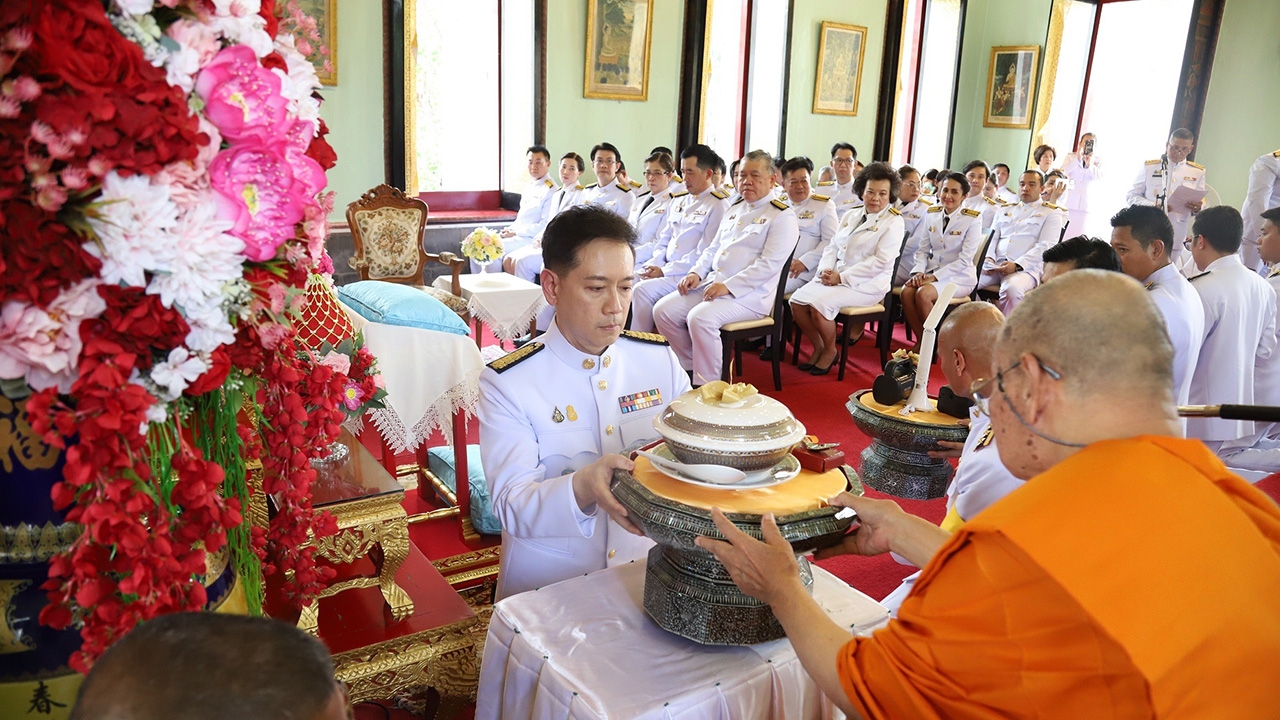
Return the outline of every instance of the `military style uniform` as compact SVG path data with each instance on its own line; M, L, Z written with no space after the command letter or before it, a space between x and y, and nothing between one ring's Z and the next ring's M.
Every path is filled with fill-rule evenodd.
M659 232L668 217L668 211L674 199L670 190L664 190L656 196L646 192L636 198L629 221L636 231L637 237L635 248L635 267L637 271L653 257Z
M660 299L675 291L679 282L690 270L703 252L712 244L728 205L726 193L710 187L697 196L687 193L676 194L668 212L669 218L660 228L654 244L653 255L645 265L662 269L663 277L642 280L633 288L631 329L650 332L656 329L653 318L653 308Z
M1127 195L1126 201L1130 205L1147 205L1158 206L1165 210L1174 228L1174 237L1169 253L1175 264L1182 267L1187 261L1182 257L1184 249L1183 243L1186 238L1192 215L1186 208L1167 208L1161 202L1170 197L1178 186L1186 186L1203 191L1206 187L1204 166L1190 161L1167 163L1158 158L1146 162Z
M972 294L978 280L975 264L983 239L980 213L971 209L958 208L948 216L942 204L930 207L909 243L914 243L917 248L912 257L904 256L902 264L909 268L908 277L923 273L935 276L938 289L949 283L955 283L957 296Z
M503 239L504 257L532 244L535 239L540 237L542 229L553 215L551 211L551 202L558 188L547 174L540 178L532 180L521 196L521 200L516 219L506 228L515 235ZM492 271L501 270L502 258L487 264L486 268ZM470 260L472 273L480 272L482 265L474 260Z
M753 204L742 200L727 211L714 243L706 249L690 271L702 279L700 285L686 294L672 293L658 301L653 310L654 321L662 334L666 336L684 368L693 370L695 383L700 385L720 378L722 367L720 328L726 323L765 317L771 312L783 264L796 246L798 229L795 212L784 203L766 196ZM702 300L702 290L716 282L725 283L730 294L708 302Z
M657 437L651 422L669 402L689 389L688 379L664 340L657 336L626 332L599 357L574 349L553 321L546 335L489 365L481 374L479 411L481 456L495 512L503 527L498 599L599 569L644 558L653 541L628 533L595 507L585 514L579 507L572 486L572 474L607 453L620 453Z
M864 201L855 193L854 185L856 179L844 184L840 184L835 181L825 181L817 183L816 187L821 188L820 192L831 197L836 209L837 215L842 216L849 210L861 207Z
M1232 254L1213 261L1201 273L1190 278L1192 285L1200 296L1205 312L1205 335L1192 377L1188 399L1191 404L1255 404L1255 369L1271 360L1276 343L1276 294L1267 281L1245 268L1238 255ZM1200 439L1216 451L1221 441L1232 440L1253 434L1256 430L1254 422L1207 418L1187 418L1187 436Z
M799 276L789 278L784 292L790 294L813 278L824 251L835 233L838 222L835 205L828 196L812 192L807 199L798 204L792 204L788 198L783 198L783 202L791 206L796 215L799 235L798 243L792 259L802 262L806 268Z
M1174 351L1174 399L1180 405L1188 405L1191 382L1196 366L1205 332L1205 319L1204 308L1199 295L1189 281L1170 263L1154 272L1143 281L1151 299L1162 314Z
M1102 179L1103 175L1100 165L1096 157L1090 161L1089 167L1084 166L1083 157L1074 152L1068 154L1064 159L1062 169L1070 184L1068 194L1060 200L1067 212L1071 236L1088 235L1092 224L1089 213L1091 183Z
M833 320L842 307L865 307L881 303L891 288L893 263L899 256L904 240L904 225L900 211L889 206L874 214L867 214L865 206L845 213L840 222L840 227L824 251L814 278L796 291L791 298L792 305L808 305L828 320ZM840 278L838 285L824 285L816 275L827 269L836 271Z
M1268 474L1280 472L1280 423L1258 423L1254 435L1224 442L1218 455L1228 467L1249 470ZM1255 402L1261 405L1280 406L1280 349L1265 363L1255 366ZM1269 272L1266 280L1277 293L1277 303L1280 303L1280 268ZM1277 332L1280 333L1280 313L1277 317ZM1280 348L1280 337L1277 342Z
M973 210L980 213L982 220L982 230L985 231L992 228L998 213L1002 206L995 201L980 194L972 197L966 197L961 204L961 208Z
M902 252L902 260L899 264L894 280L894 286L901 286L910 276L910 272L915 253L918 248L918 237L914 235L920 223L933 205L930 201L921 196L909 203L895 201L894 205L902 214L907 240Z
M1023 203L1003 210L994 230L984 266L984 271L979 280L979 287L1000 286L998 305L1007 316L1019 304L1024 296L1038 285L1043 269L1043 252L1061 239L1064 213L1057 206L1038 200L1032 203ZM1013 261L1020 269L1006 276L994 271L995 266L1006 261Z
M1240 254L1247 268L1255 269L1264 275L1267 271L1258 254L1258 242L1263 222L1261 213L1271 208L1280 207L1280 149L1261 156L1255 160L1250 169L1247 193L1241 208L1241 213L1244 223L1244 233Z
M997 188L996 195L996 200L1005 205L1013 205L1019 203L1019 198L1017 194L1004 185Z
M624 218L628 218L633 204L635 196L630 185L620 179L616 179L604 187L595 182L585 187L582 198L582 204L596 204L600 205Z
M585 187L579 182L572 186L560 187L552 193L548 206L548 215L531 243L506 254L514 260L514 275L533 283L543 268L541 244L546 225L557 215L564 210L581 203Z

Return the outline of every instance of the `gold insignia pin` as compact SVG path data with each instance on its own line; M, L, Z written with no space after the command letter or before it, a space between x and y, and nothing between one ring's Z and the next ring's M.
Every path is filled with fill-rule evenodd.
M994 434L993 428L988 427L980 438L977 445L978 448L982 448L988 446L991 442L993 440Z
M567 419L572 422L578 420L578 415L576 411L572 405L566 405L566 411Z
M587 358L582 361L582 365L583 369L588 370L592 370L595 366L595 362L592 358Z
M610 356L606 356L602 359L603 367L608 368L610 365L611 360Z
M564 421L565 417L557 406L554 410L552 417L553 422L560 423Z

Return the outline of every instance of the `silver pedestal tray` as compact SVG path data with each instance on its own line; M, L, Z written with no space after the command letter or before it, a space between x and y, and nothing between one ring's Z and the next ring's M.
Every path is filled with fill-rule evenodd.
M862 390L851 395L845 405L854 422L863 433L872 438L872 442L861 454L860 476L867 485L881 492L908 499L932 499L944 495L954 471L947 459L930 457L927 452L938 449L938 440L964 442L968 435L968 427L956 424L938 424L909 420L897 414L880 412L864 404L861 399L865 394L870 400L872 390Z
M645 612L663 629L703 644L744 645L784 638L785 634L767 605L742 593L732 581L726 569L711 554L697 547L693 540L701 535L723 540L708 511L657 495L624 470L615 470L612 493L627 508L629 516L658 545L649 552L644 595ZM837 508L827 507L774 518L783 536L797 553L834 543L852 525L852 518L836 519ZM747 534L760 539L762 515L726 513L727 518ZM812 574L807 560L800 558L800 577L807 588L812 588Z

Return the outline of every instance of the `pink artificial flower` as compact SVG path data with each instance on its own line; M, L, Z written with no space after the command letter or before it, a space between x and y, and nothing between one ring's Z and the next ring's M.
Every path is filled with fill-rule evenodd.
M327 275L332 276L335 270L331 256L327 252L322 250L322 254L317 268L318 272Z
M346 375L350 373L351 364L350 357L342 353L331 350L320 360L320 364L331 368L336 372Z
M348 410L353 411L359 408L363 401L363 393L358 383L350 380L344 389L343 394L343 400L344 404Z
M287 99L283 96L281 79L274 73L262 66L253 50L243 45L233 45L220 51L211 62L200 71L195 84L195 91L206 103L205 114L225 138L233 142L253 138L265 141L277 139L287 131Z
M33 389L40 390L57 386L61 392L68 392L74 379L81 348L80 325L84 320L95 318L107 307L97 291L99 283L96 279L83 281L64 290L45 310L21 301L9 301L0 308L0 379L25 379Z
M209 143L200 147L194 161L181 161L169 164L153 177L154 182L168 186L172 200L185 210L208 198L205 192L209 186L209 167L219 151L222 140L218 131L203 115L199 120L199 131L209 136Z
M295 226L303 219L306 206L313 202L315 194L324 187L325 175L319 164L304 155L288 156L287 149L276 143L250 141L234 144L216 156L211 166L211 185L217 194L219 208L218 217L233 222L233 228L229 232L245 242L245 257L253 261L265 261L274 257L279 246L295 235Z
M165 34L185 50L194 52L197 59L199 67L205 67L213 61L222 46L220 41L213 27L206 23L193 21L183 18L174 22L165 30Z

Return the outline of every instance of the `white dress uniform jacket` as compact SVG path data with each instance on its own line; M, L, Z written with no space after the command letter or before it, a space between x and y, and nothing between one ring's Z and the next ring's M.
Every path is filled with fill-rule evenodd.
M961 204L961 208L971 209L981 214L983 231L991 229L997 217L998 212L1002 206L996 201L979 194L979 195L971 197L966 197Z
M1096 158L1091 160L1088 168L1084 166L1081 156L1073 152L1065 157L1062 169L1069 182L1069 191L1061 201L1067 212L1071 236L1089 234L1092 223L1089 215L1091 184L1103 177L1102 170Z
M1001 203L1008 205L1017 204L1019 200L1018 194L1004 186L997 187L996 196L996 200Z
M1258 239L1261 233L1262 223L1261 213L1271 208L1280 207L1280 149L1274 152L1265 154L1255 160L1250 169L1247 194L1241 208L1244 225L1244 235L1240 252L1245 265L1250 269L1256 269L1261 273L1267 272L1258 255Z
M1032 203L1023 203L1001 209L986 261L988 268L1004 261L1012 261L1039 281L1043 268L1043 251L1059 242L1063 226L1063 217L1057 206L1038 200Z
M646 193L637 197L632 209L630 222L637 232L637 243L635 247L636 262L635 267L638 269L644 266L654 254L660 230L668 217L668 211L674 199L670 190L665 190L656 196Z
M828 286L815 277L794 293L790 302L812 306L826 319L833 320L842 307L864 307L881 303L891 287L893 262L898 258L905 236L904 224L900 211L890 205L876 214L868 215L864 206L844 213L839 228L823 254L817 270L835 270L840 276L840 284Z
M583 193L581 204L598 204L624 218L628 218L634 201L635 195L630 185L619 179L615 178L614 182L602 187L597 182L587 186Z
M790 294L813 278L824 251L834 234L838 223L835 205L828 196L812 192L806 200L798 204L792 204L788 198L782 198L796 213L799 236L793 259L801 262L807 268L800 275L788 279L785 292Z
M619 453L657 436L651 422L673 398L689 390L688 378L665 342L658 336L626 333L599 357L574 349L553 321L546 335L489 365L481 374L479 411L481 456L495 514L503 524L501 560L497 591L499 599L599 569L644 558L653 541L627 533L597 508L587 515L579 507L572 488L572 474L607 453Z
M1220 459L1231 468L1249 470L1266 474L1280 472L1280 423L1257 423L1255 434L1237 440L1224 442L1219 452ZM1255 369L1255 402L1261 405L1280 406L1280 352L1273 352L1272 357ZM1277 303L1280 304L1280 268L1269 272L1267 281L1277 293ZM1280 333L1280 315L1278 315L1277 332Z
M1274 291L1264 279L1244 267L1238 255L1233 254L1213 261L1201 274L1192 276L1191 283L1200 296L1205 312L1205 336L1193 374L1189 397L1190 404L1253 404L1255 400L1255 366L1261 366L1271 358L1276 344L1276 304ZM1231 440L1253 434L1256 430L1253 422L1206 418L1188 418L1187 435L1210 443Z
M667 213L668 218L661 226L655 240L653 255L645 264L662 270L664 276L642 280L634 286L632 301L632 329L649 332L656 329L653 314L654 307L658 301L675 291L680 280L686 275L708 247L713 243L728 205L728 193L709 187L700 194L676 193Z
M898 263L898 274L893 277L893 285L900 285L906 282L911 276L911 264L915 261L916 251L920 249L920 238L916 234L916 228L920 227L920 222L933 205L922 196L908 203L903 203L900 199L893 204L902 215L902 220L907 236L907 244L902 247L902 262Z
M1169 197L1180 184L1199 190L1206 190L1204 166L1188 161L1177 163L1166 163L1160 159L1147 160L1127 195L1126 202L1130 205L1145 205L1160 206L1160 199ZM1191 214L1185 207L1177 208L1164 208L1174 228L1174 235L1170 255L1176 265L1183 265L1183 244L1190 226ZM1195 274L1193 266L1189 274Z
M531 181L529 187L522 193L520 206L515 220L508 228L517 237L507 239L505 243L511 250L512 241L518 240L520 245L525 245L537 237L551 216L550 212L551 202L558 188L549 176L545 176Z
M842 216L849 210L861 207L863 201L856 193L854 189L854 179L845 184L840 184L834 181L825 181L817 183L817 187L821 188L820 192L832 198L838 216Z
M1150 297L1162 314L1175 352L1174 361L1174 398L1179 405L1187 405L1190 401L1190 388L1205 333L1205 321L1204 308L1199 295L1189 281L1170 263L1154 272L1143 281Z
M695 382L703 384L720 378L722 357L719 328L729 322L761 318L771 312L782 267L798 241L798 228L794 210L767 195L753 204L742 200L727 211L715 240L690 271L701 277L700 289L718 282L724 283L730 294L708 302L702 300L702 291L695 289L684 295L673 292L654 305L653 318L659 332L666 336L683 366L693 371Z
M971 294L977 285L977 270L975 263L983 238L980 214L970 209L959 208L949 216L941 204L931 207L915 233L916 252L912 258L904 257L903 264L911 262L909 276L922 273L935 275L939 288L949 282L957 284L957 296Z

